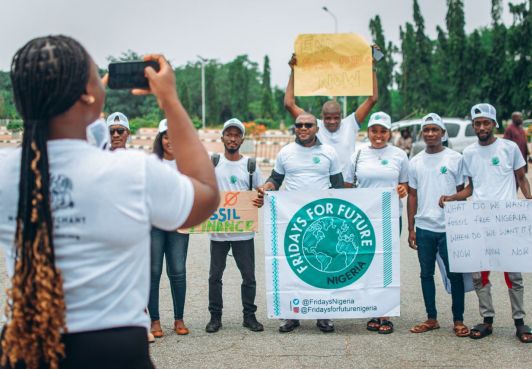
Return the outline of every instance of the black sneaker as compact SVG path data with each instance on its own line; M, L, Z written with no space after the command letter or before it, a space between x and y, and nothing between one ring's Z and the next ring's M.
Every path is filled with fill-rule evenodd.
M221 318L219 317L211 316L211 318L209 322L206 326L205 331L208 333L213 333L218 332L221 327L222 327Z
M318 319L316 324L317 326L322 332L327 333L334 332L335 328L333 322L329 319Z
M254 332L260 332L264 330L264 329L263 325L259 322L257 320L255 316L256 315L249 315L251 316L244 317L243 323L243 327L245 327Z
M286 320L285 320L284 324L279 327L279 332L283 333L287 333L292 331L296 328L300 326L299 320L288 319Z

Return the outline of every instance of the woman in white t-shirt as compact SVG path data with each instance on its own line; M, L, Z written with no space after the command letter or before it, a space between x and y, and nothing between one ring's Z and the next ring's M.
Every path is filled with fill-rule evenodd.
M408 159L404 151L392 145L388 144L391 137L391 119L389 115L383 112L378 112L371 115L368 125L368 135L371 145L357 151L352 155L350 169L348 173L348 177L346 181L352 183L355 187L364 188L387 188L391 187L396 188L400 198L407 196L408 174ZM371 331L375 331L381 334L388 334L393 333L393 323L386 317L370 319L367 325L367 329ZM401 217L399 218L400 232L402 226ZM400 201L400 209L402 209L402 204Z
M186 293L186 263L189 239L189 234L180 233L175 230L164 230L154 226L151 230L151 264L150 293L148 305L148 309L151 320L151 332L155 338L163 337L164 334L160 323L159 306L159 289L163 263L164 258L166 261L166 268L170 284L173 305L174 317L174 331L179 335L185 335L189 333L189 329L185 326L183 318ZM171 168L176 169L176 164L167 132L168 128L166 119L163 119L159 125L158 134L154 140L153 151L155 155Z
M22 146L7 155L0 163L0 246L4 249L11 285L7 293L7 321L1 333L0 368L153 368L148 352L147 335L149 320L145 312L149 291L149 236L152 225L168 230L195 225L207 218L218 205L219 197L214 173L209 158L177 96L174 72L162 55L147 55L144 60L157 62L160 67L158 72L148 66L145 70L150 90L133 90L137 94L153 93L169 122L169 135L181 173L161 163L157 158L138 151L103 151L87 143L87 127L98 118L104 105L105 93L95 62L77 41L65 36L48 36L31 40L15 54L11 67L11 78L17 110L25 123Z

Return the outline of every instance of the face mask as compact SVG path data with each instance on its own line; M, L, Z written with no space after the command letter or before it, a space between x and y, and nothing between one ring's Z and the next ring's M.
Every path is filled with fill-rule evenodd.
M108 129L106 124L103 119L99 119L89 125L86 129L87 133L87 141L92 145L104 150L108 150L110 147L110 138Z

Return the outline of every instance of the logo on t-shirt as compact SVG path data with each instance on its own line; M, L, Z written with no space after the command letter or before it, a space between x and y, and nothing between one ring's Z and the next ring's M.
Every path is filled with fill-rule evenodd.
M233 184L237 183L238 179L235 175L231 175L230 180L231 183Z
M318 156L314 156L313 159L312 159L315 164L321 163L320 162L320 158Z
M442 166L440 169L440 173L442 174L446 174L448 171L448 170L446 166Z
M376 243L374 227L367 215L358 207L347 201L334 198L325 198L308 203L298 210L290 220L285 234L284 247L286 258L293 272L304 282L317 288L336 289L351 285L364 275L369 268L374 258Z
M72 208L74 205L72 198L73 183L71 179L61 174L57 175L52 174L50 178L51 209L53 211L60 210L58 209Z
M493 166L498 166L500 164L500 160L497 156L493 156L495 157L492 157L491 162Z
M386 159L382 159L381 161L381 165L385 166L389 164L389 161Z

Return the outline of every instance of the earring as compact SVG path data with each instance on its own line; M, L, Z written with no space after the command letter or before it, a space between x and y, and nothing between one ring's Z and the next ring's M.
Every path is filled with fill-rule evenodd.
M95 100L94 96L90 95L92 96L88 96L87 101L88 104L92 104L96 101Z

